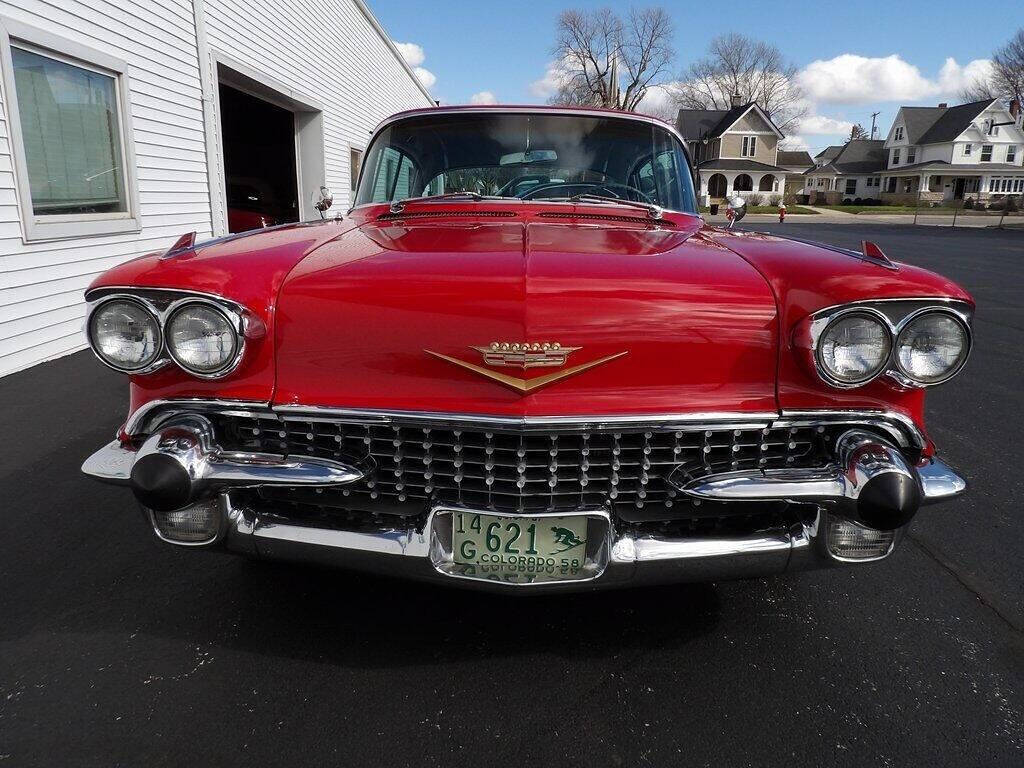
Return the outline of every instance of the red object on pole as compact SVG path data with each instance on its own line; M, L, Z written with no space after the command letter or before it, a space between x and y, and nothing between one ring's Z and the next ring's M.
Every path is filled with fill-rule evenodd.
M786 207L784 203L780 203L779 208L779 223L784 223L786 211Z

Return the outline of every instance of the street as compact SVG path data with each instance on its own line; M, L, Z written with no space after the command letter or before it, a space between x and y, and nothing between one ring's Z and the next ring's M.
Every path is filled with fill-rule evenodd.
M929 429L942 454L971 484L964 500L922 510L901 550L880 564L757 580L580 595L511 598L172 548L149 536L129 492L90 481L78 471L83 458L112 437L126 410L127 381L83 352L0 379L6 449L0 459L0 766L294 765L715 766L1021 766L1024 760L1024 477L1012 460L1024 430L1021 402L1024 364L1024 232L874 224L742 223L737 228L777 232L854 247L873 239L889 256L944 273L964 285L978 301L974 352L963 375L929 394Z

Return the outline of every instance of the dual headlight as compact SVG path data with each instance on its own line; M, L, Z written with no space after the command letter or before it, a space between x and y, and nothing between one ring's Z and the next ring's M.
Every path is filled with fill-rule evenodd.
M886 370L893 370L913 384L925 386L941 383L956 374L966 361L970 346L970 336L966 323L958 316L945 310L929 310L913 315L894 330L885 318L873 312L855 310L837 316L822 331L817 342L816 359L819 370L830 383L844 387L859 386L868 382Z
M237 361L242 342L236 325L225 311L206 301L186 300L171 306L162 316L144 302L131 298L117 297L101 303L91 314L88 325L89 341L96 354L111 367L124 372L141 372L153 369L168 356L186 371L201 376L220 376L232 368Z

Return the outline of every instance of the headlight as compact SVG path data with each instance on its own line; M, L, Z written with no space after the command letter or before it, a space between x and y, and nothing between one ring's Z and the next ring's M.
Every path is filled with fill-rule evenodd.
M901 372L913 381L923 384L934 384L942 382L956 374L965 362L969 349L969 336L965 325L957 318L947 312L927 312L914 319L900 332L896 344L896 363Z
M817 357L819 366L826 377L841 386L852 386L865 383L882 371L886 365L892 348L892 340L888 326L879 318L867 312L856 312L842 315L826 327L818 340Z
M88 331L90 344L101 359L113 368L128 372L144 369L156 360L161 350L161 333L157 318L139 302L122 299L115 299L100 305L91 315Z
M201 375L210 375L218 373L231 364L238 350L239 340L231 323L225 314L211 306L199 303L189 303L175 310L168 319L166 325L167 344L170 354L186 370Z

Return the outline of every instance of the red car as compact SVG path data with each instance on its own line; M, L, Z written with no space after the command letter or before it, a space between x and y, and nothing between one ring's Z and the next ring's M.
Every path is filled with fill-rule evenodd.
M698 215L691 162L679 135L659 120L632 114L556 107L431 108L397 115L378 126L367 151L353 209L345 216L197 243L186 235L174 248L115 267L89 286L88 338L99 360L131 377L129 416L114 440L84 463L87 475L131 487L156 537L175 546L220 548L256 557L286 558L469 585L542 590L737 577L880 560L891 554L921 506L961 495L966 483L939 458L924 424L925 391L959 373L971 349L972 298L942 276L891 260L869 243L860 252L709 225Z

